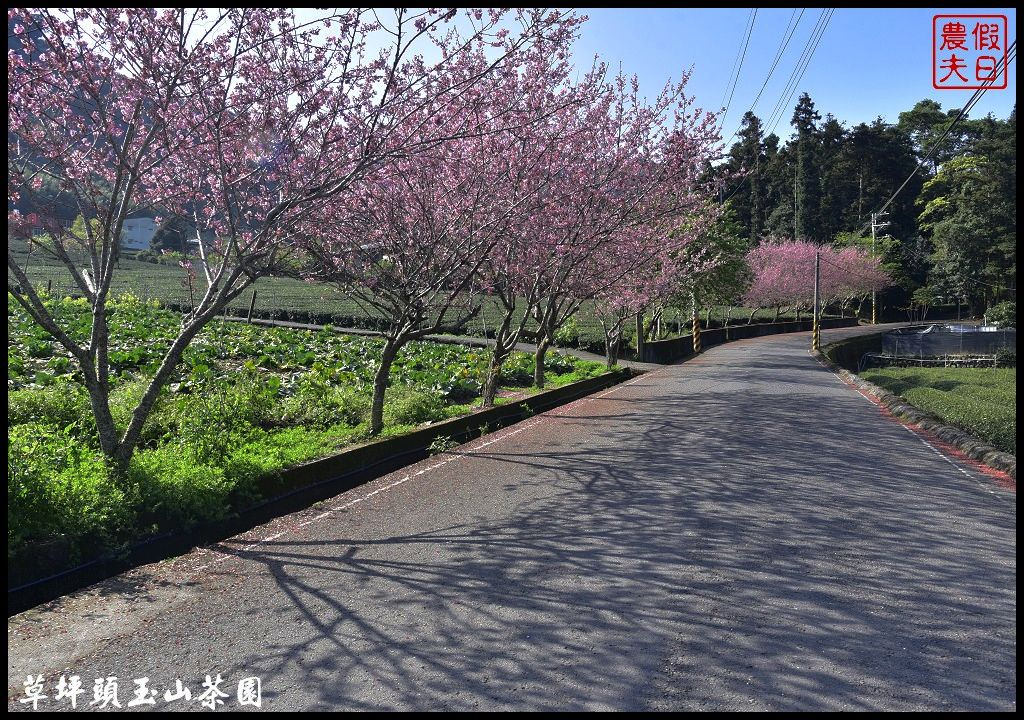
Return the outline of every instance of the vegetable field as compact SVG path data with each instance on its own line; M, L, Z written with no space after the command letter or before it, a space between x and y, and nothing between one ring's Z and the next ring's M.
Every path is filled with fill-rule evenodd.
M312 283L285 277L263 277L254 283L255 295L254 315L258 317L295 319L310 322L329 322L341 327L376 329L381 320L372 308L363 307L336 287L321 283ZM191 306L199 290L194 288L191 297L185 271L176 264L145 262L127 256L120 259L118 272L113 275L113 295L130 294L145 301L157 301L164 305ZM78 291L66 269L55 261L37 252L30 258L24 248L12 243L12 248L33 284L55 296L77 296ZM599 322L592 312L592 304L586 302L578 314L560 330L559 343L565 346L586 348L596 352L603 352L603 333ZM492 335L501 318L502 312L497 301L489 298L484 300L482 311L460 334L480 337ZM712 323L719 326L728 314L731 324L746 323L752 310L739 307L715 306L711 312ZM668 308L663 319L665 332L674 332L678 323L687 334L689 314ZM253 292L246 292L229 304L226 315L246 316ZM771 322L775 316L774 309L758 309L754 314L754 322ZM794 319L795 313L789 309L780 315L779 320ZM633 336L632 324L626 324L626 338Z
M87 392L77 379L69 356L9 298L8 313L8 558L40 543L56 543L72 562L156 532L219 519L256 500L259 481L291 465L326 455L366 438L372 376L383 342L374 338L214 321L190 345L174 379L161 395L143 433L143 444L124 477L115 477L101 458ZM394 363L385 408L385 436L404 433L416 425L468 413L479 394L488 358L486 349L423 342L407 345ZM118 426L123 428L180 322L180 315L156 303L125 294L111 305L112 412ZM549 353L546 380L553 387L604 372L604 365ZM48 308L81 340L90 329L87 301L65 298L48 300ZM516 352L502 374L503 395L527 391L533 376L533 356Z

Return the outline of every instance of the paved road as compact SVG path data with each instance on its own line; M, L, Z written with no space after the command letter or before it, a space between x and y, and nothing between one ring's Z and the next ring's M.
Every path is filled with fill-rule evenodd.
M969 466L944 458L809 357L807 333L735 342L519 424L206 550L137 571L9 621L9 706L17 706L26 674L77 672L90 689L95 677L119 676L122 705L131 697L132 678L147 676L160 691L180 676L196 693L205 674L262 677L264 709L937 709L1016 709L1015 493ZM823 332L825 340L857 330Z

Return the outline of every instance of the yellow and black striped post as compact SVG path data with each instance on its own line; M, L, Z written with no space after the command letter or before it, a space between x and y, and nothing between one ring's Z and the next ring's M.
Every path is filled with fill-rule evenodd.
M816 251L815 262L815 272L814 285L813 308L812 339L812 350L816 352L820 350L820 335L819 318L820 314L819 297L820 265L820 253Z
M699 354L701 351L701 335L699 315L695 310L693 315L692 328L692 337L694 354Z

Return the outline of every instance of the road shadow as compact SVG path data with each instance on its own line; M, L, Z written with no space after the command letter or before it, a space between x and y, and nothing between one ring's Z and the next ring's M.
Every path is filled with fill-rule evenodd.
M902 428L871 412L849 412L860 397L834 392L835 376L815 369L803 394L773 383L772 359L732 378L767 390L644 398L638 383L635 395L615 399L628 411L615 415L564 413L541 446L509 441L473 453L473 460L497 481L485 491L516 501L502 517L462 517L443 526L416 527L418 517L381 518L351 531L338 521L341 536L310 540L283 537L249 550L224 548L268 569L274 583L256 614L279 618L288 631L269 628L258 649L238 664L272 679L302 670L301 694L308 709L740 709L811 710L901 708L1009 709L1015 704L1015 512L1012 498L989 495L926 449L908 455ZM380 531L410 523L408 532ZM443 498L421 497L422 504L445 502Z

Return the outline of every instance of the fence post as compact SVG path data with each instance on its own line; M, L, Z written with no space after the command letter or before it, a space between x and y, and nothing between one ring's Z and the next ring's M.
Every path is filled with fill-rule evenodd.
M255 301L256 297L256 290L254 289L252 293L248 310L247 317L247 322L251 324L254 310Z

